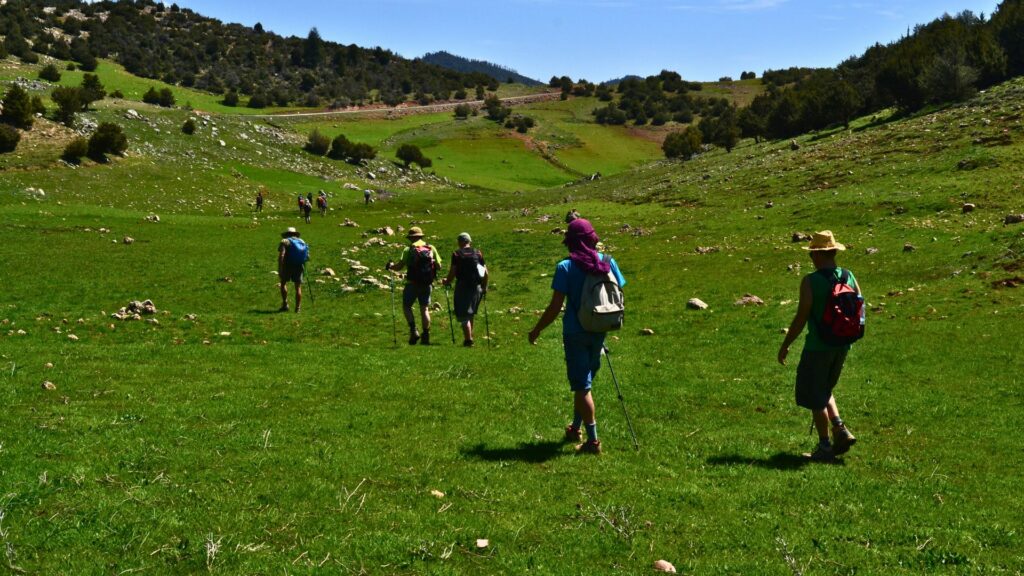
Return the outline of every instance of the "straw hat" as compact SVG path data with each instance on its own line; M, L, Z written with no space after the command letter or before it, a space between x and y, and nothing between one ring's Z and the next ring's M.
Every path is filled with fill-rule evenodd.
M407 234L407 238L423 238L424 234L421 228L417 226L412 226L409 230Z
M286 231L282 233L282 238L295 237L300 237L300 234L295 227L288 227Z
M845 245L836 242L833 232L828 229L823 231L814 233L809 246L802 247L804 250L813 251L822 251L837 250L842 251L846 249Z

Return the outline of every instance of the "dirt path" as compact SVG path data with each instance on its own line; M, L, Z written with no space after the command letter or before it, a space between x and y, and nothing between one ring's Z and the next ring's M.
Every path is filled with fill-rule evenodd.
M409 115L426 114L453 110L457 106L465 104L477 109L482 108L485 102L481 100L448 102L423 106L417 105L413 106L401 105L394 107L388 107L384 106L316 112L283 113L258 115L243 115L249 118L278 119L301 118L347 115L378 115L386 117L399 117ZM500 99L502 103L511 106L556 100L560 98L560 92L548 92L544 93L504 98Z

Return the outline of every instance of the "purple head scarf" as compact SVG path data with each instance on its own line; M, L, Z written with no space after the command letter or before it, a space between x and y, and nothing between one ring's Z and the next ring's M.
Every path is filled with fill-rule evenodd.
M570 259L587 274L601 275L606 274L610 271L610 264L601 260L596 249L599 239L590 222L581 218L569 223L563 243L568 247L570 254Z

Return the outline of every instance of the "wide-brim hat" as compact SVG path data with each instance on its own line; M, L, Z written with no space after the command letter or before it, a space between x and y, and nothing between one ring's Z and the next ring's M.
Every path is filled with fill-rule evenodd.
M472 242L472 239L469 233L463 232L458 235L457 240L459 242L468 244Z
M808 246L803 247L804 250L813 251L827 251L836 250L841 251L846 250L846 246L836 241L833 232L828 229L823 231L814 233Z
M421 238L425 235L420 227L415 226L410 228L406 235L407 238Z
M299 237L300 235L296 228L292 227L288 227L285 232L281 233L283 238L292 237Z

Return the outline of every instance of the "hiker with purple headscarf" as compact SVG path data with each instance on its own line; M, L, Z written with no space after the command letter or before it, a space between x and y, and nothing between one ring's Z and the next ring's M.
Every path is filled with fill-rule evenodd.
M569 222L563 243L569 249L569 256L558 263L552 283L552 296L550 302L535 326L529 333L529 343L535 344L542 331L556 319L561 312L564 304L566 312L563 316L563 344L568 380L574 396L574 420L565 428L565 440L575 442L582 442L582 429L586 430L587 440L576 447L578 453L601 454L601 443L597 436L594 400L591 393L593 379L600 367L600 357L604 343L605 333L586 332L577 317L586 275L606 275L610 270L621 287L626 284L614 258L597 252L599 238L588 220L580 218Z

